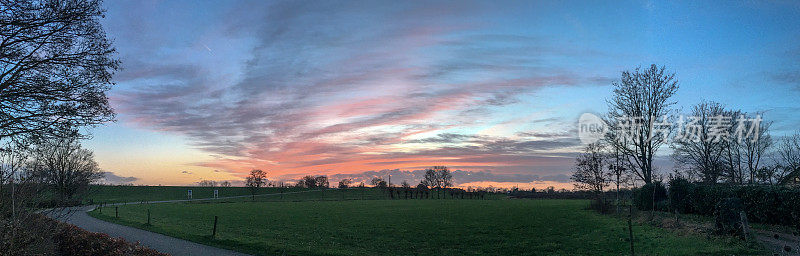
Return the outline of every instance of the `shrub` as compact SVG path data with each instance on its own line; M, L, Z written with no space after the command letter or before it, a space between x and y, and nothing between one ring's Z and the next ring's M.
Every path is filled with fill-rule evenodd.
M742 207L746 214L749 221L768 224L777 224L800 228L800 193L800 189L781 186L740 186L720 184L712 185L691 183L680 181L671 181L670 193L672 197L671 206L683 213L699 214L709 216L714 216L719 203L729 198L737 198L741 200Z
M726 198L719 202L716 207L714 217L715 215L715 222L716 232L723 234L733 234L742 236L745 235L743 224L741 217L741 213L743 210L742 200L738 198Z
M689 200L692 192L692 184L687 180L683 178L674 178L669 181L669 196L671 204L671 210L676 210L682 213L687 213L692 211L693 203Z
M639 210L652 210L655 202L656 210L667 210L666 206L667 194L667 190L661 182L654 182L646 185L634 190L633 197L634 204L636 205Z
M52 239L56 245L57 255L95 255L99 256L104 255L116 255L121 256L125 255L142 256L157 256L168 255L139 245L126 242L124 239L111 237L106 234L90 232L77 227L73 225L55 221L51 219L42 217L42 221L55 222L53 235Z

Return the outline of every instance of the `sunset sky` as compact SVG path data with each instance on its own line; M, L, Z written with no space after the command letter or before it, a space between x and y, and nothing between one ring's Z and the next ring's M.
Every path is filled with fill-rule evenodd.
M570 187L568 177L580 145L575 124L582 112L605 113L611 84L623 71L656 63L676 73L681 86L675 99L683 109L706 98L748 111L766 111L765 118L774 121L773 134L779 136L794 132L800 123L800 1L722 1L715 3L640 1L625 2L537 1L434 2L430 1L133 1L106 1L105 30L114 41L123 69L116 74L110 96L119 121L93 129L94 138L84 144L94 151L109 180L139 184L188 185L203 179L240 181L252 168L264 169L273 180L289 180L304 174L329 175L333 178L383 176L382 170L394 169L392 183L415 179L415 171L437 164L464 171L455 176L457 184L477 184Z

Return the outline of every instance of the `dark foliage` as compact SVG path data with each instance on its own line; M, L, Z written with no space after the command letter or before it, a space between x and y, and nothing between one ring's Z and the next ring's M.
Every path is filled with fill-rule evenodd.
M785 225L800 228L800 189L796 188L780 186L756 186L712 185L689 183L684 183L680 186L673 187L671 194L685 194L685 197L672 197L672 206L680 212L710 216L714 215L717 205L727 198L739 198L750 222Z
M689 212L692 207L691 202L687 199L692 195L690 195L692 184L687 180L683 178L674 178L669 181L669 197L671 201L671 211L677 210L682 213Z
M633 197L634 205L636 205L639 210L653 210L654 208L653 204L655 203L655 210L667 210L667 191L664 185L660 182L657 181L652 183L645 185L633 191Z
M745 228L741 216L741 212L744 210L743 205L741 200L737 198L726 198L718 203L715 210L715 222L716 232L723 234L731 234L743 236Z
M55 229L53 239L56 245L56 249L59 255L84 255L88 256L123 255L167 255L145 247L135 244L129 243L120 238L113 238L106 234L90 232L69 224L59 222L55 225Z

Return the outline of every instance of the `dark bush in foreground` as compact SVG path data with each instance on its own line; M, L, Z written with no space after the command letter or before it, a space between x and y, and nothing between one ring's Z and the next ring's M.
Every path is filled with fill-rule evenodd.
M634 203L639 210L654 210L653 205L655 202L655 210L667 210L667 190L661 182L653 182L653 183L644 185L640 188L634 190L633 195L633 199Z
M95 255L99 256L106 255L138 255L142 256L151 255L167 255L141 246L137 244L131 244L120 238L113 238L105 234L90 232L69 224L60 223L57 227L57 231L54 235L54 240L57 244L57 250L62 255Z
M716 232L723 234L730 234L742 236L746 236L745 229L745 220L743 220L741 214L744 211L742 201L738 198L726 198L717 204L715 212L715 224Z
M13 246L6 249L12 249L11 255L70 255L93 256L104 256L108 255L115 256L144 256L167 255L145 247L135 244L129 243L120 238L114 238L102 233L96 233L87 231L70 224L62 223L50 218L39 215L28 215L29 217L18 228L27 232L23 234L17 233L14 240L21 241L30 241L28 245L23 247L17 246ZM0 255L6 255L7 252L0 251Z
M800 228L800 189L796 188L780 186L769 186L755 185L747 186L695 184L678 182L679 186L670 188L670 194L673 195L671 207L682 213L686 213L713 216L718 204L726 198L739 198L750 222L785 225ZM686 196L683 197L673 196L678 194Z

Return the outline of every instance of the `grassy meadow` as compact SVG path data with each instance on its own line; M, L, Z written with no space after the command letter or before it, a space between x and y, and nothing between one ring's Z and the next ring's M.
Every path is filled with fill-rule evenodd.
M245 187L192 187L170 186L92 186L84 201L91 204L106 204L132 202L145 202L187 199L187 191L191 189L195 200L212 198L214 189L218 190L220 199L211 201L220 202L263 201L305 201L312 200L321 201L393 199L386 191L380 189L372 188L322 189L264 187L259 189L255 196L251 198L251 191ZM450 198L451 196L445 192L429 191L429 198ZM494 199L505 198L505 194L486 194L485 199ZM400 189L400 194L394 194L395 199L405 199L406 195ZM223 197L241 197L231 199ZM409 193L408 197L416 197Z
M98 218L210 245L258 255L514 255L621 255L629 253L627 223L621 219L601 215L586 209L588 202L577 200L419 200L253 201L240 201L118 205L119 218L115 218L115 206L108 206L103 211L95 210L89 214ZM635 246L637 255L755 255L763 252L749 250L746 245L734 239L709 237L692 234L678 234L651 226L634 224ZM216 239L211 238L214 216L219 216ZM148 208L151 215L151 225L146 225ZM314 195L310 193L297 193L305 196Z

